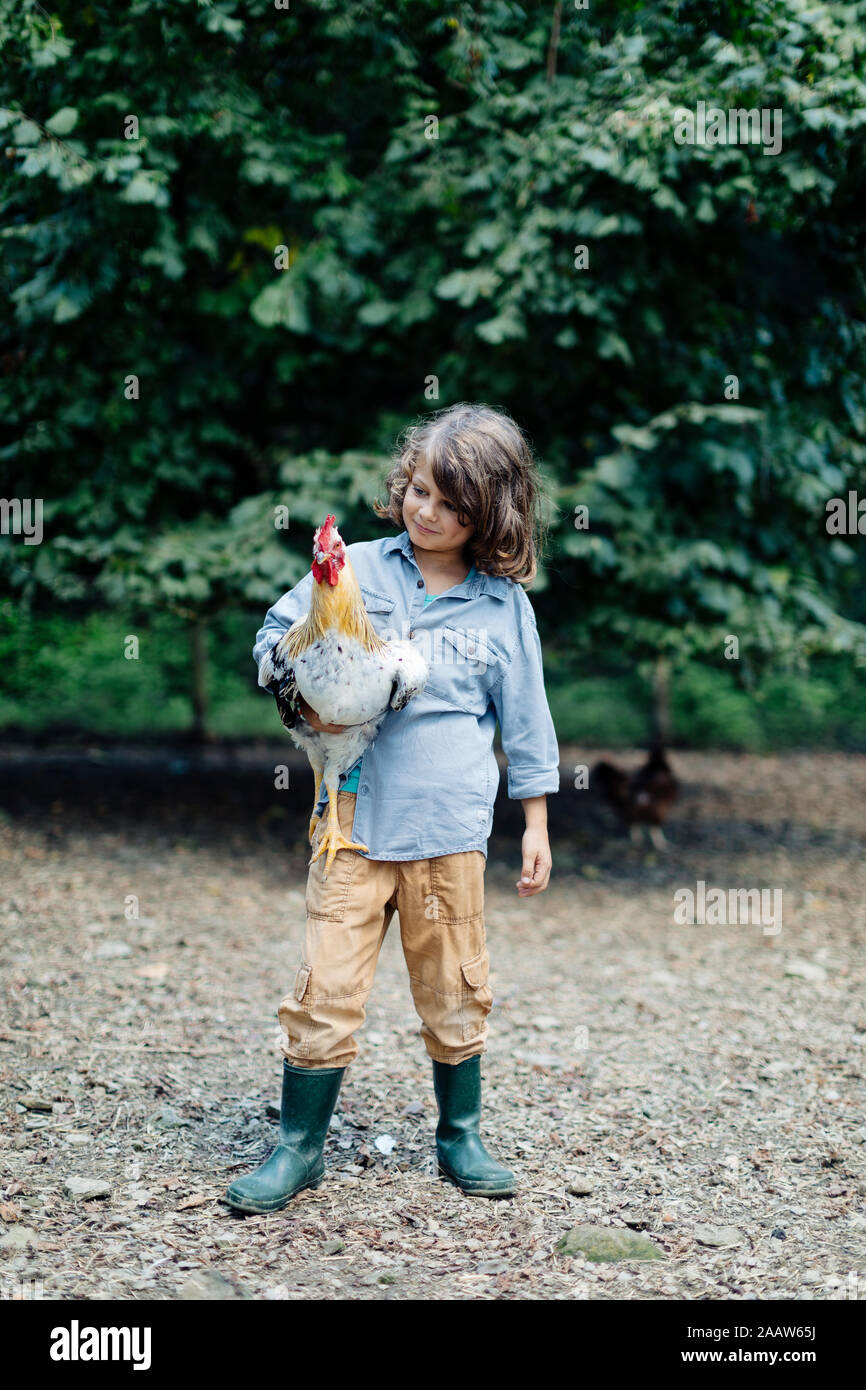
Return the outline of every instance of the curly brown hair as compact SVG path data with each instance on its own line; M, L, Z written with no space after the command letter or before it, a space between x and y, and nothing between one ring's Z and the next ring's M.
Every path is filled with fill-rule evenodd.
M456 507L461 525L473 525L474 533L467 544L477 570L528 584L535 576L544 535L540 476L529 442L509 415L486 405L461 402L434 413L406 429L398 441L396 457L385 481L389 496L387 502L375 501L372 506L377 515L404 527L402 511L406 489L418 464L429 463L438 489Z

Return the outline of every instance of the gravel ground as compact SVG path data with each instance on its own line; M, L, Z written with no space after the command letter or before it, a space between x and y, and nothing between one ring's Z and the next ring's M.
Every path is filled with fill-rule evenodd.
M494 1001L484 1072L483 1136L493 1154L517 1172L522 1188L512 1200L469 1198L435 1175L433 1081L408 989L396 918L385 941L358 1058L348 1072L326 1146L327 1180L271 1216L238 1217L220 1201L228 1181L262 1161L275 1142L280 1066L275 1006L293 978L302 940L311 774L291 761L291 793L273 790L274 763L287 758L284 744L200 755L169 750L0 750L0 914L4 1002L0 1041L3 1100L0 1272L5 1292L30 1285L53 1299L265 1298L270 1299L866 1299L866 1120L864 1112L866 869L863 858L866 757L806 754L772 758L673 752L683 792L667 826L667 853L636 845L589 793L571 789L572 767L604 755L634 767L642 754L563 748L563 792L551 802L554 875L546 895L519 900L519 807L503 802L490 847L486 912ZM759 923L687 926L674 921L674 893L701 880L709 887L781 889L781 930ZM642 1232L665 1258L600 1264L555 1251L568 1229L584 1224Z

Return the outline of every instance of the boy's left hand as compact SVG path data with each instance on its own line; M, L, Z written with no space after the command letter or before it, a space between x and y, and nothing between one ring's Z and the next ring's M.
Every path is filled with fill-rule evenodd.
M522 840L522 853L523 859L522 876L516 885L520 896L531 896L545 890L548 886L552 865L552 858L546 829L530 827L525 830Z

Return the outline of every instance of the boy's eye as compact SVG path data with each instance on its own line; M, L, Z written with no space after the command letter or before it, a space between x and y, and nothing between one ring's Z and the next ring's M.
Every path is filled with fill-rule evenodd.
M418 496L426 496L426 490L422 488L417 484L413 483L412 486L413 490ZM457 509L455 505L443 499L445 506L454 513Z

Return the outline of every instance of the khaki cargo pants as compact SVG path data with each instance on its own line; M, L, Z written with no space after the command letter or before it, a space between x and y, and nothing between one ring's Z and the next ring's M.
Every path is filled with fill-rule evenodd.
M431 1058L453 1065L486 1050L487 1018L492 1005L484 916L484 853L472 851L415 861L375 861L354 852L339 851L327 879L323 879L324 855L310 867L306 893L307 924L304 951L292 991L279 1003L278 1016L283 1034L279 1049L294 1066L343 1067L351 1063L360 1051L354 1035L363 1022L380 949L395 910L399 913L401 937L415 1008L423 1023L419 1031ZM351 838L356 798L354 793L338 792L338 815L344 836ZM317 825L311 850L318 848L325 818Z

